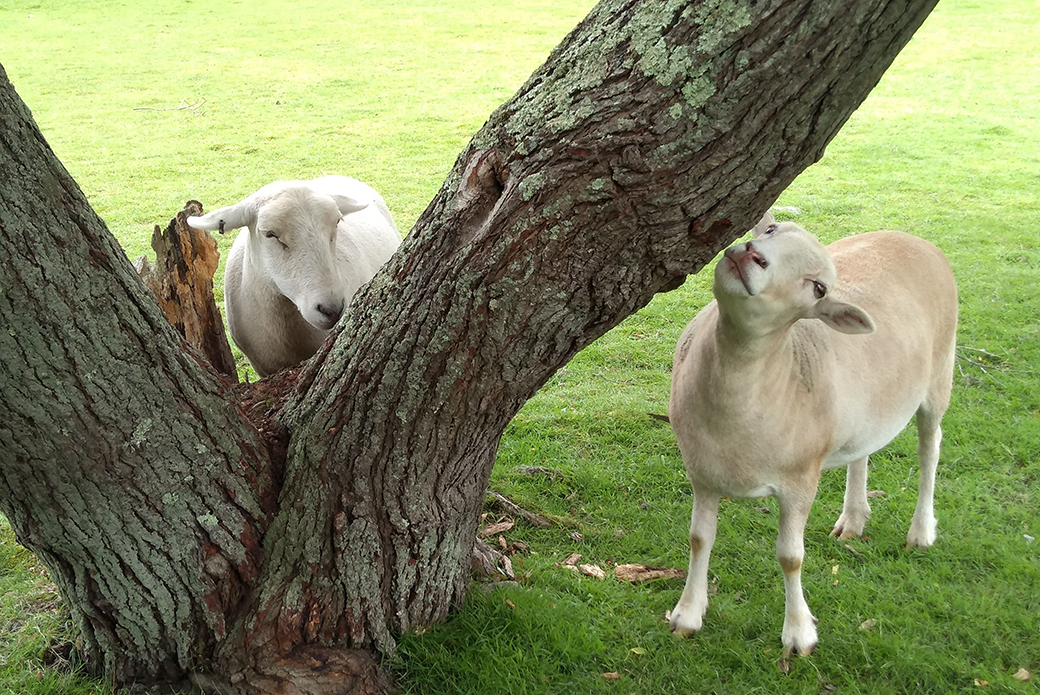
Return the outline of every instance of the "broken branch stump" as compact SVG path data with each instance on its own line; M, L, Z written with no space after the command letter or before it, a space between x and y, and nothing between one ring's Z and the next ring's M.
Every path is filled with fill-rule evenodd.
M219 250L216 240L205 231L192 228L186 222L188 216L202 215L203 207L199 201L190 200L164 230L156 224L152 237L151 245L157 256L153 266L143 254L133 265L144 282L152 291L170 323L178 330L188 343L201 352L217 372L237 382L235 363L226 335L222 318L213 294L213 279L219 263Z

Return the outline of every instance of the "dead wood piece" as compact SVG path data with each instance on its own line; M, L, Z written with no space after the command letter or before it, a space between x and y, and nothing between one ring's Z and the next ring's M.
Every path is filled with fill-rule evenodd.
M471 562L472 573L479 578L493 580L504 577L510 580L515 580L515 576L510 558L479 538L477 538L473 548Z
M489 491L487 496L491 498L492 502L504 512L516 516L520 516L533 525L542 528L548 528L552 526L552 522L548 518L524 509L499 493L493 491Z
M156 254L156 261L152 265L144 255L135 261L134 266L145 283L152 291L167 318L189 344L201 352L217 372L237 382L235 363L227 339L222 318L213 296L213 278L219 262L218 244L206 231L193 229L186 222L188 216L201 215L204 210L200 202L191 199L164 230L156 224L152 237L151 245Z
M583 556L578 553L571 553L561 564L564 566L574 566L581 560Z
M658 579L668 579L683 578L687 575L684 570L673 568L651 567L639 564L620 564L615 566L615 575L619 580L634 583L640 583L646 581Z
M607 576L605 571L597 565L593 564L581 564L578 568L582 575L601 580L604 580Z

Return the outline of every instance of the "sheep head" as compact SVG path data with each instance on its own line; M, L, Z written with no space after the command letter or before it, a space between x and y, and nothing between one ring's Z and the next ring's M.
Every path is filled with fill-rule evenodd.
M848 334L869 333L874 330L873 320L864 310L853 304L836 299L830 293L836 282L836 270L828 252L818 240L795 223L771 223L755 226L754 240L729 247L715 267L713 291L722 314L735 325L752 335L765 335L784 328L803 318L818 318L835 330Z
M292 303L307 322L322 330L331 329L342 315L346 300L346 292L337 261L337 229L341 217L367 207L369 203L349 196L319 190L304 182L276 182L266 186L237 204L219 209L202 216L188 218L188 225L199 229L224 231L245 226L250 236L247 253L249 263L266 282Z

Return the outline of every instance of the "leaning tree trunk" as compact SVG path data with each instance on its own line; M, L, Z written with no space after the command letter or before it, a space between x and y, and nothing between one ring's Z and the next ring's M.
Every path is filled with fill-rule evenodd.
M0 437L0 504L20 536L51 567L93 647L119 680L164 678L210 671L241 692L344 692L380 686L367 654L394 649L394 634L438 622L464 593L473 538L499 438L515 411L575 353L661 292L678 286L753 222L800 171L813 162L932 8L936 0L778 0L749 3L604 0L470 143L398 254L358 296L326 345L305 369L280 415L289 435L287 454L269 452L215 378L167 327L111 238L46 146L5 78L0 83L0 141L9 156L0 158L0 315L10 330L0 331Z
M104 667L116 682L181 678L187 668L206 669L216 645L227 637L233 613L262 569L262 544L277 494L264 443L230 399L230 389L176 333L74 181L55 158L0 68L0 375L0 505L22 544L33 550L47 566L79 624L87 658Z

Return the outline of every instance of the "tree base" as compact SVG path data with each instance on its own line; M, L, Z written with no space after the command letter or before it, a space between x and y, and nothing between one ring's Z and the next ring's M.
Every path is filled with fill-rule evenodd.
M392 681L380 667L372 653L359 650L341 650L303 644L286 656L276 657L232 674L226 681L210 675L198 674L192 676L193 685L208 695L227 695L231 693L238 695L386 695L394 691Z

